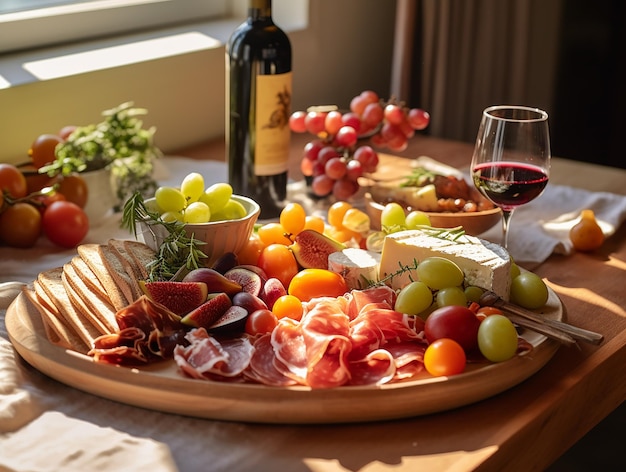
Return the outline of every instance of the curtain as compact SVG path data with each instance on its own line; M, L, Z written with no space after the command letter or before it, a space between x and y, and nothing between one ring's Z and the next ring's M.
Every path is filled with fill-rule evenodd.
M558 11L559 0L397 0L395 41L392 72L391 95L404 99L409 105L424 108L432 115L428 133L434 136L471 142L475 139L482 110L488 106L498 104L514 104L547 107L551 99L552 81L556 50L552 43L546 46L540 38L555 38L557 25L549 25ZM539 67L544 75L539 79L533 77L531 72Z

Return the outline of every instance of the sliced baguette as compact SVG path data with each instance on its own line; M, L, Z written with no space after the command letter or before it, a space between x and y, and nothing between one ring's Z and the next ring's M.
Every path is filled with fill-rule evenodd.
M88 265L101 283L110 299L112 304L116 311L128 306L129 302L126 296L118 285L104 261L99 244L92 243L79 245L77 249L80 256Z
M59 314L53 311L53 305L41 287L39 286L37 281L34 281L32 287L24 287L23 292L36 308L40 314L43 326L48 340L52 343L58 346L69 349L78 350L85 352L87 347L77 334L73 328L69 327Z
M110 239L107 244L111 251L119 260L129 279L131 288L133 293L133 297L132 301L134 301L140 297L143 293L138 281L143 278L141 270L138 264L126 248L123 240L115 239Z
M127 302L126 305L132 303L135 299L135 295L132 286L131 278L129 276L126 272L119 258L108 245L98 245L98 252L109 274L114 281L118 288L122 293Z
M75 271L86 285L89 287L90 291L112 306L112 303L110 298L104 287L96 275L82 257L77 255L72 258L70 262Z
M77 310L85 316L90 318L93 325L97 327L102 334L109 334L118 331L118 326L115 316L116 312L112 305L107 301L101 299L97 294L93 293L76 272L71 263L67 263L63 267L62 279L70 300Z
M129 255L132 257L140 271L141 276L140 278L144 280L148 279L150 270L148 266L156 260L156 252L145 244L138 241L130 240L124 240L123 244Z

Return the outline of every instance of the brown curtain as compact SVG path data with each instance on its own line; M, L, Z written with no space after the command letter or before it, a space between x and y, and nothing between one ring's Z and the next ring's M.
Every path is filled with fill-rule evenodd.
M560 0L397 0L395 45L393 61L391 95L405 99L410 105L424 108L432 115L428 133L435 136L466 141L474 141L482 110L488 106L502 103L549 107L555 66L556 41Z

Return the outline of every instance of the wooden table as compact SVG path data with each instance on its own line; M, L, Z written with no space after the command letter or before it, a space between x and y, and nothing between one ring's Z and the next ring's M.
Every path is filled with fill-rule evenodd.
M547 366L529 379L511 390L479 403L452 411L423 417L367 425L323 426L295 428L293 440L274 451L247 451L246 444L234 444L232 453L246 457L248 453L258 454L259 468L271 470L283 467L287 470L473 470L541 470L549 465L626 399L626 319L624 285L626 270L626 224L595 253L551 257L534 271L542 276L562 299L572 324L605 334L605 341L601 346L580 345L580 349L561 348ZM555 158L552 167L551 182L593 190L626 194L626 171ZM415 136L407 150L399 155L406 157L428 156L455 167L467 167L471 159L472 144ZM175 153L193 158L223 160L225 147L220 139ZM293 153L290 177L300 178L299 160L307 135L295 135L292 143ZM384 156L386 163L398 157Z

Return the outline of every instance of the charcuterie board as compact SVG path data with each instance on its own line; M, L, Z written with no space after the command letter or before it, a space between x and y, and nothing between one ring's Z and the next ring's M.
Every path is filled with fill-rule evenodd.
M140 407L171 413L209 419L247 422L288 424L353 423L403 418L439 412L470 404L490 397L517 385L537 372L552 358L559 346L557 342L530 331L523 331L522 336L534 346L531 353L499 364L483 363L470 365L464 373L450 377L432 377L426 374L419 378L408 381L380 386L347 386L330 389L312 389L305 387L270 387L261 385L197 380L182 377L173 360L139 368L131 368L95 363L91 357L53 345L48 341L38 311L24 294L20 294L7 310L5 321L10 340L19 354L30 364L43 373L67 385L101 397ZM565 308L556 294L549 289L549 301L541 311L546 318L562 320L566 317Z

